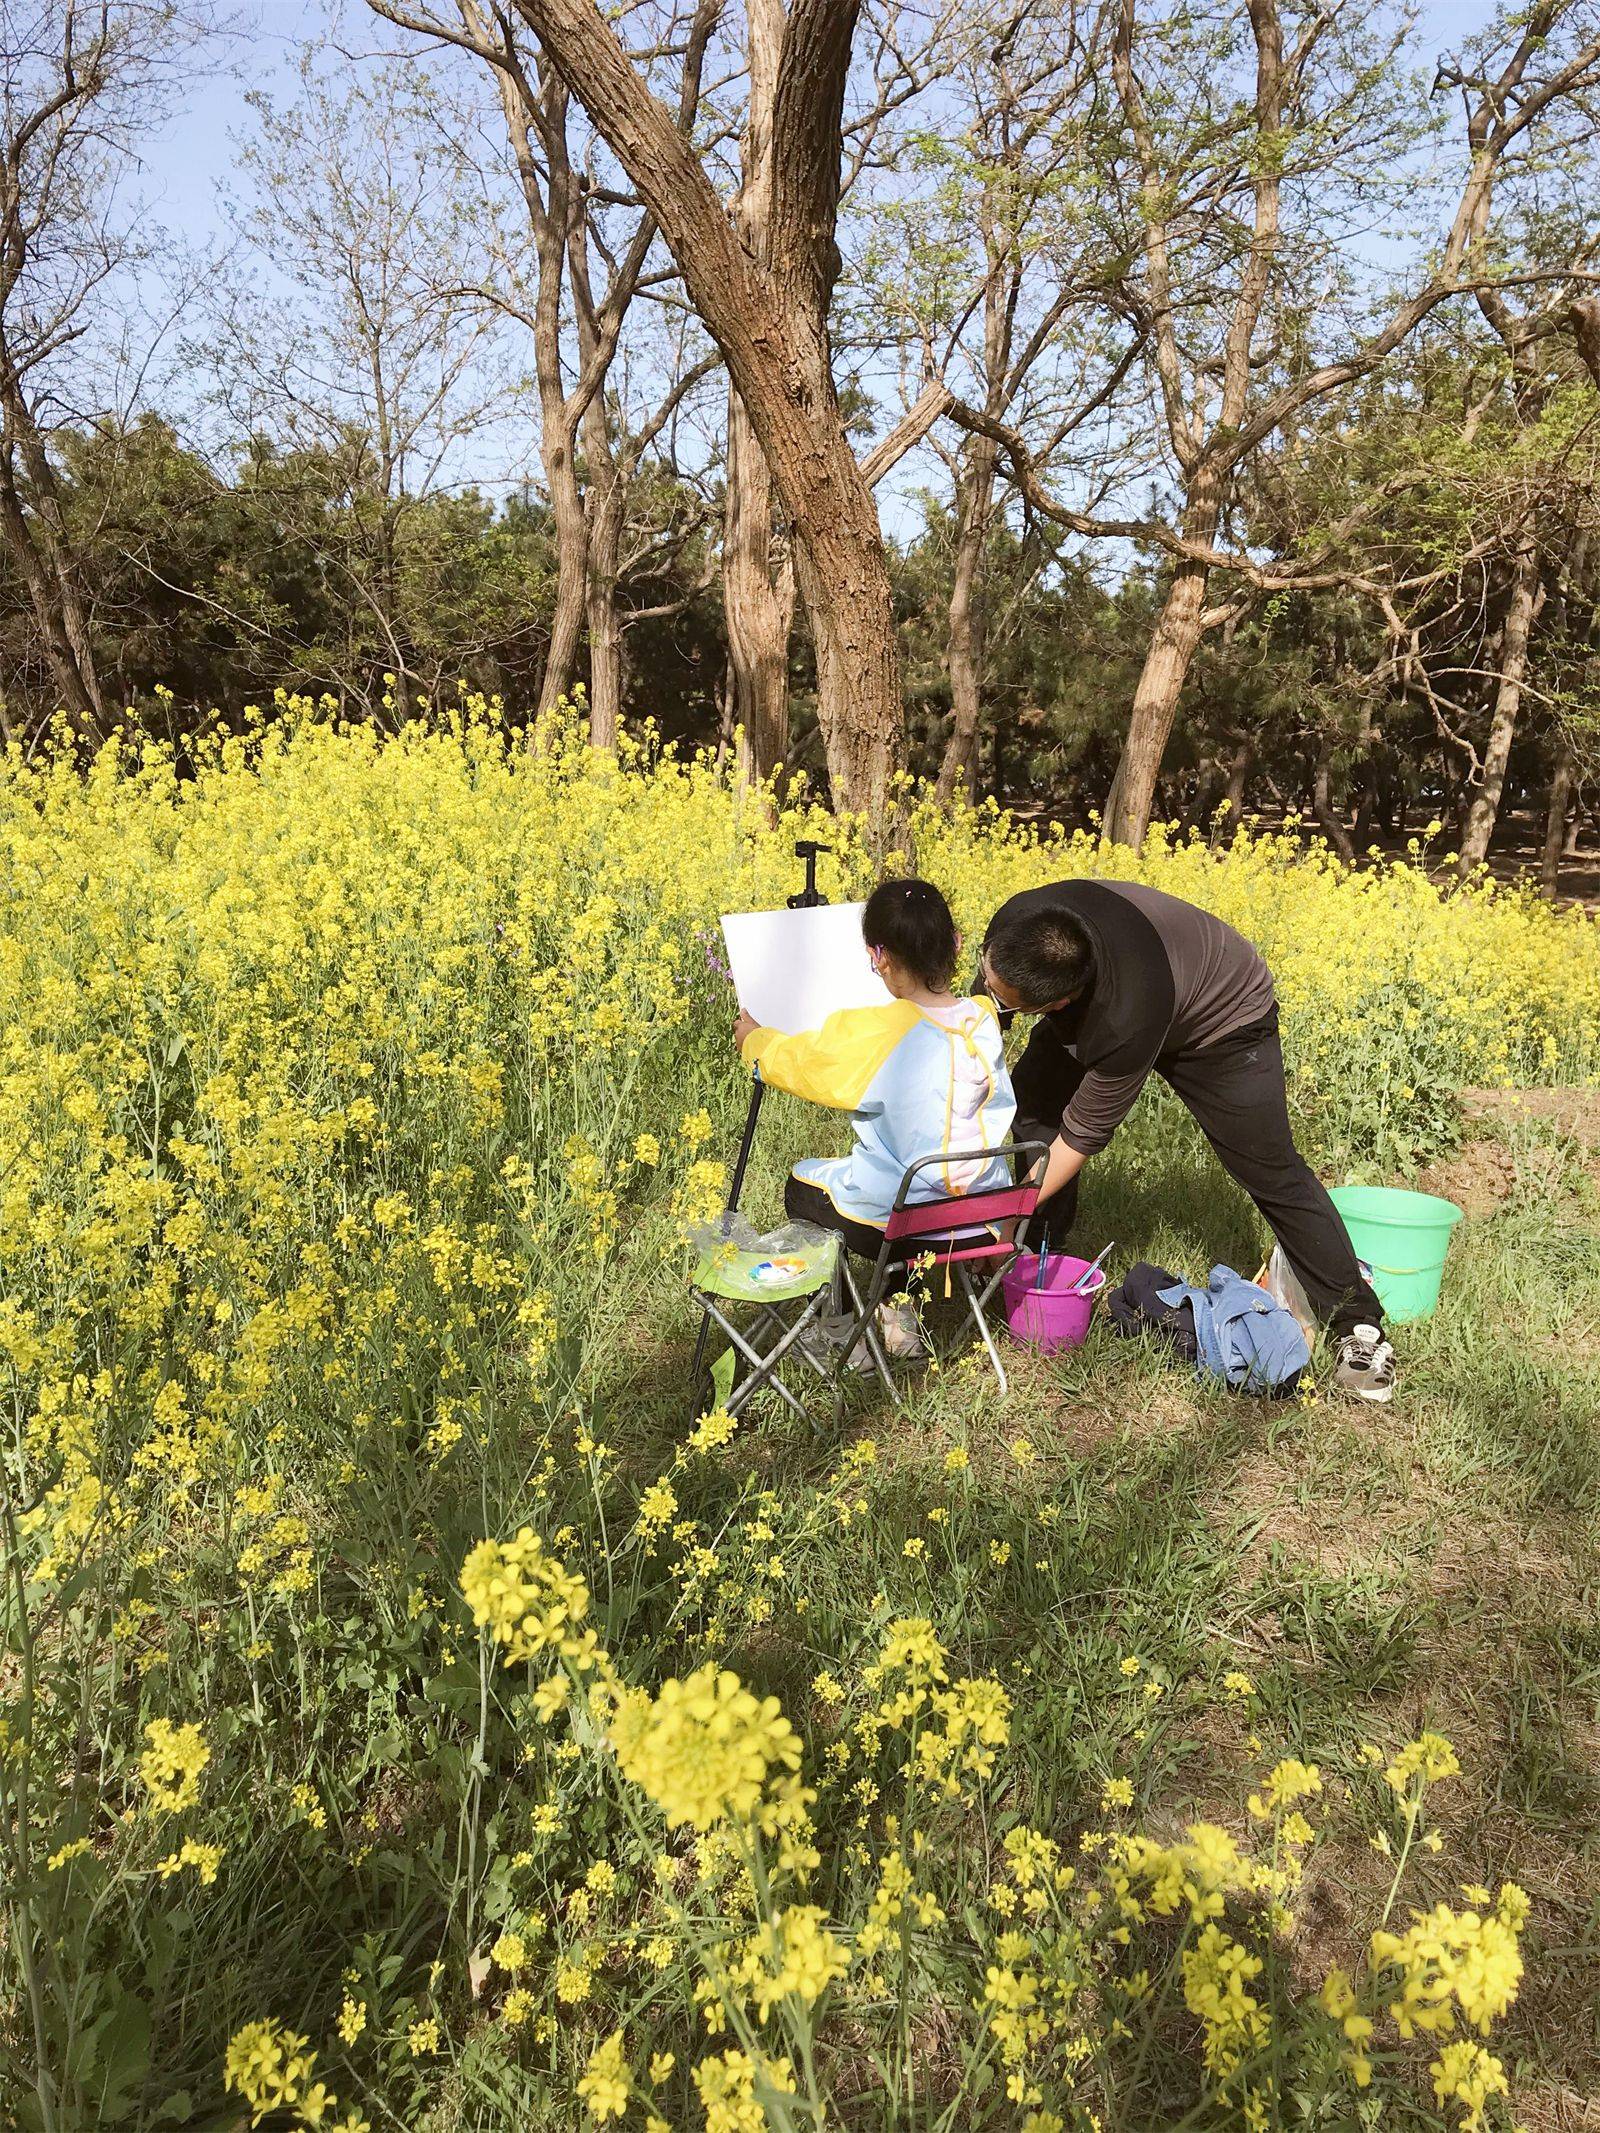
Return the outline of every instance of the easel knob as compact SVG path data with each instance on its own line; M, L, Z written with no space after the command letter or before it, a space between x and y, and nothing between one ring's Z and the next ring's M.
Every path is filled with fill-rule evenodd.
M804 861L806 871L805 888L787 900L789 909L812 908L826 904L829 900L818 891L816 884L816 861L819 854L832 851L832 848L815 840L796 840L794 848L797 857Z

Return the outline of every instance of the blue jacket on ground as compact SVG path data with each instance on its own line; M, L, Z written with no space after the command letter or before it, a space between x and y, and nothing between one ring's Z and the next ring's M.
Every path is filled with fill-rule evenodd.
M1311 1350L1294 1315L1260 1287L1220 1263L1211 1269L1206 1290L1180 1282L1156 1292L1162 1303L1176 1307L1187 1301L1192 1307L1199 1352L1197 1371L1223 1379L1232 1388L1260 1392L1278 1391L1294 1383L1311 1362Z

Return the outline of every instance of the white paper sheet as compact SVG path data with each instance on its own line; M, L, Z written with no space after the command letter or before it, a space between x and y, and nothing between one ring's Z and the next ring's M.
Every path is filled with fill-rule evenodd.
M790 1034L819 1027L829 1014L844 1008L885 1004L892 998L872 968L861 933L862 903L726 915L720 919L739 1005L760 1024Z

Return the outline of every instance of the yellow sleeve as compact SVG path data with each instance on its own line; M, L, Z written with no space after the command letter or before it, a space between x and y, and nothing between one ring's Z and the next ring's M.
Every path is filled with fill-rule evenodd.
M842 1010L828 1017L821 1029L788 1035L768 1027L758 1027L745 1040L741 1054L746 1064L757 1068L764 1083L820 1105L847 1110L857 1108L887 1057L918 1017L915 1009L898 1000L890 1004Z

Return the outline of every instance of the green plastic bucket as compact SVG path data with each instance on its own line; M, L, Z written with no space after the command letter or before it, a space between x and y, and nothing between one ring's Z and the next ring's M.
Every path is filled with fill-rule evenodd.
M1435 1310L1451 1234L1464 1211L1449 1200L1413 1191L1391 1188L1346 1186L1332 1189L1330 1195L1343 1221L1357 1255L1373 1269L1373 1284L1388 1320L1404 1322L1427 1317Z

